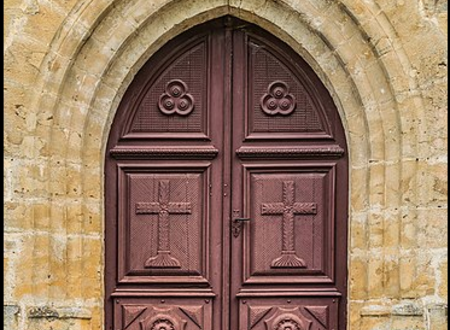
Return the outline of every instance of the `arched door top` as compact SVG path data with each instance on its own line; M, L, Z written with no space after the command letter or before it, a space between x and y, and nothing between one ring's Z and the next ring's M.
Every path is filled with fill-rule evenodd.
M177 37L161 49L139 72L122 99L111 130L106 161L106 272L111 275L106 282L106 321L108 325L132 329L226 329L306 328L345 329L347 230L347 155L343 127L329 93L310 67L286 45L258 27L230 17L225 17L197 27Z

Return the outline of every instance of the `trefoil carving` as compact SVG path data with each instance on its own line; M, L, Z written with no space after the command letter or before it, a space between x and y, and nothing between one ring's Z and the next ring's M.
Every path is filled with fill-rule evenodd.
M296 106L296 102L295 98L289 91L289 86L285 82L279 81L275 81L270 84L268 88L268 92L261 97L260 104L262 111L268 115L272 116L279 115L289 115L295 110Z
M160 95L158 102L158 107L161 112L166 115L170 115L177 114L183 116L187 116L193 111L194 107L194 97L188 92L188 88L186 83L181 80L177 79L173 79L168 82L165 88L165 92Z

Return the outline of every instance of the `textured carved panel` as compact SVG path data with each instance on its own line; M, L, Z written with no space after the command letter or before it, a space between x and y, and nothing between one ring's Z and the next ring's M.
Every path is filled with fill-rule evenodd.
M206 133L207 109L207 74L208 68L207 41L203 40L173 61L158 77L149 87L139 103L135 116L131 125L130 133Z
M173 170L139 169L127 168L122 174L121 185L118 189L124 197L122 208L124 212L120 218L120 235L127 243L122 246L119 260L122 271L122 276L175 275L181 276L192 275L205 275L207 227L205 210L208 199L204 189L207 183L204 173L205 168L192 169L182 173Z
M302 170L289 168L284 169L269 168L263 169L256 166L246 166L248 178L248 186L246 196L250 196L250 211L251 225L245 236L246 272L246 276L250 276L247 281L273 282L278 281L275 276L284 276L283 283L290 283L286 276L293 276L292 281L302 281L301 276L317 276L317 281L323 280L328 281L332 273L333 256L327 253L333 244L333 204L330 198L332 192L334 179L333 168L310 168ZM309 281L316 281L310 277Z
M249 306L249 321L250 329L252 328L266 316L272 309L272 307L253 307Z
M240 327L245 329L258 330L326 330L337 329L338 319L338 305L335 298L291 298L287 299L280 298L264 298L258 299L252 298L249 302L247 299L245 305L241 304L240 314L242 314Z
M253 268L256 273L271 268L291 268L306 267L310 269L321 267L321 255L323 248L320 235L323 231L322 205L323 183L319 174L290 174L286 175L274 174L256 174L251 177L255 196L252 211L255 222L252 235Z
M140 303L130 303L126 302L122 305L119 300L118 308L122 307L120 312L117 315L116 322L122 325L122 330L196 330L200 329L205 330L211 330L211 306L207 304L203 305L196 303L185 304L181 300L179 304L173 302L169 303L152 301L145 303L141 301ZM133 311L132 315L129 311Z
M314 318L320 322L320 324L327 328L328 326L328 310L329 310L328 306L305 306L305 310L307 310Z
M180 310L187 316L200 328L202 327L203 313L203 306L191 306L187 307L179 307Z
M282 247L281 256L273 260L270 267L277 268L295 268L306 267L305 261L297 256L294 245L294 216L302 214L309 215L316 215L316 203L301 203L295 202L295 186L294 181L283 181L283 199L281 203L263 203L262 206L261 215L281 215L283 219L282 226L282 235L281 239L282 243Z
M310 94L299 79L297 75L291 71L275 53L270 51L268 47L256 40L250 39L249 46L249 55L250 77L248 94L249 102L249 121L248 125L249 133L301 133L316 132L326 133L326 130L317 111L317 105L313 102Z
M162 180L158 182L158 202L140 202L136 203L136 214L158 214L158 224L157 255L148 259L145 263L145 267L152 268L180 268L180 262L175 258L171 256L170 235L170 214L191 214L191 203L187 202L174 202L170 201L170 180Z
M122 310L123 316L123 329L125 329L144 312L147 308L148 307L142 306L130 306L124 305L123 307L122 305L123 312Z

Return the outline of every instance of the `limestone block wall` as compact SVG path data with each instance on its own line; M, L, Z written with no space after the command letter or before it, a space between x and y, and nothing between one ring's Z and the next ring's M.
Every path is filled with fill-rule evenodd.
M335 100L347 133L350 154L349 275L348 330L441 330L447 328L447 72L447 0L4 0L4 8L4 302L5 329L35 330L40 329L103 329L103 265L104 197L103 166L109 128L120 100L134 75L153 53L172 37L197 24L227 14L258 24L283 40L307 60L324 82Z

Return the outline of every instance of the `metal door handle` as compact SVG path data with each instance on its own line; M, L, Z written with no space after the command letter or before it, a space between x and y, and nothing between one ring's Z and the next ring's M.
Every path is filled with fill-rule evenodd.
M240 234L242 229L243 223L248 222L252 219L248 218L237 217L233 219L232 229L234 238L235 237L238 237Z
M243 225L243 223L248 222L252 219L248 218L240 217L241 213L240 210L236 209L234 210L233 211L232 231L234 237L238 237L240 235Z

